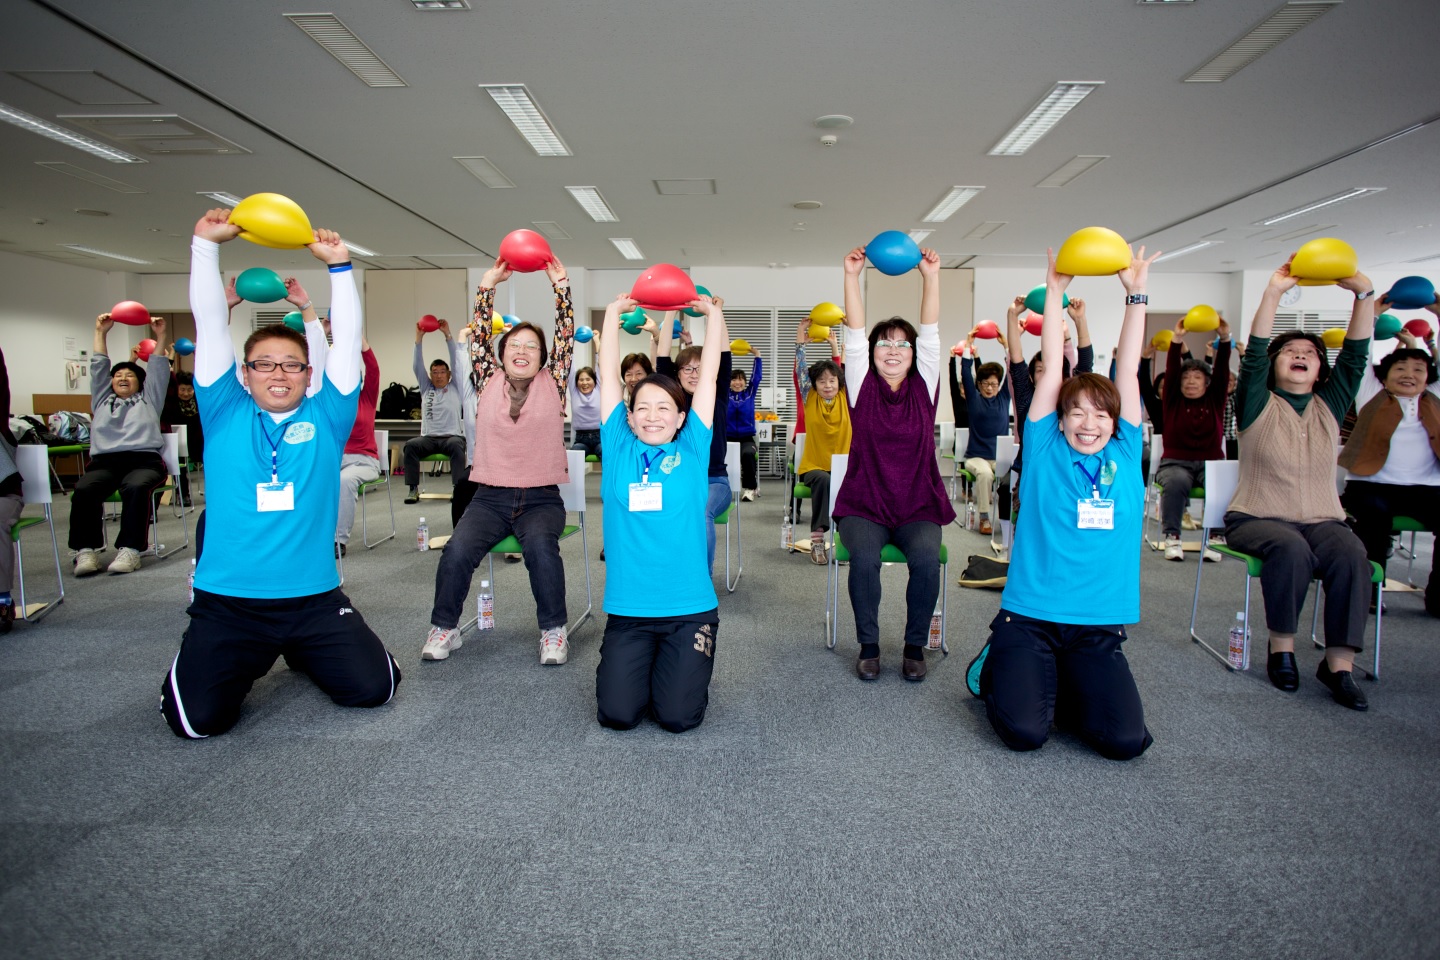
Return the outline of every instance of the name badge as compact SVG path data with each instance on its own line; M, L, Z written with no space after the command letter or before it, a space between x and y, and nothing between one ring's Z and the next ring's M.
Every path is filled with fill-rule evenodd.
M294 507L294 495L293 482L257 483L257 511L262 512L293 511Z
M1078 512L1077 527L1081 529L1114 530L1114 503L1113 499L1089 498L1080 498L1077 502Z
M639 482L629 484L629 511L634 512L652 512L662 510L662 485L658 483Z

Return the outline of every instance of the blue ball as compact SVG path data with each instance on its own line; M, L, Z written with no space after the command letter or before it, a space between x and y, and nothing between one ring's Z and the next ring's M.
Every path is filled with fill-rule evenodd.
M887 230L877 235L865 248L866 255L872 265L886 275L893 276L903 275L917 266L922 256L919 246L911 237L901 231Z
M681 334L683 329L683 325L680 319L678 317L673 321L672 336L678 338Z
M1419 276L1408 276L1396 281L1392 286L1387 296L1393 306L1402 309L1421 309L1435 302L1435 286L1430 280Z
M176 353L181 356L188 356L194 353L195 349L195 343L187 338L180 338L175 341L174 346Z
M593 339L594 333L591 327L582 325L577 327L574 334L574 340L579 343L585 343L589 342Z

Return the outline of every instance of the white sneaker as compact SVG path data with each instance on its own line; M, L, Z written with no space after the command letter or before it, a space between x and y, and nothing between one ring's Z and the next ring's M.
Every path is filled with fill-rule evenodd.
M748 489L744 489L742 491L741 500L748 502L754 502L756 495L756 491Z
M560 665L567 662L569 653L567 634L567 628L563 625L558 627L550 628L542 632L539 642L539 656L541 665Z
M74 559L74 576L79 577L86 577L99 573L99 563L98 552L93 549L80 549Z
M1164 559L1171 561L1184 561L1184 552L1180 537L1169 537L1165 539L1164 554Z
M1221 561L1221 554L1207 546L1204 550L1202 556L1204 561L1213 563Z
M137 571L141 566L140 553L132 548L121 548L112 562L108 565L107 570L109 574L125 574Z
M446 629L432 626L427 637L421 656L422 660L440 661L448 658L449 654L463 645L458 629Z

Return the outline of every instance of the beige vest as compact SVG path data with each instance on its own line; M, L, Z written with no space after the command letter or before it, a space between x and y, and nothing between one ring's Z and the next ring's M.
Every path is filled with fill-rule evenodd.
M563 405L549 370L543 370L532 382L518 419L511 420L509 398L504 375L498 371L491 376L479 398L477 408L474 463L470 477L472 481L491 486L526 488L563 484L568 481L568 465L563 436Z
M1239 435L1239 484L1229 510L1257 517L1285 520L1296 523L1311 523L1327 520L1345 520L1336 488L1336 454L1339 435L1338 425L1326 404L1318 397L1312 397L1302 416L1284 399L1273 392L1259 417Z

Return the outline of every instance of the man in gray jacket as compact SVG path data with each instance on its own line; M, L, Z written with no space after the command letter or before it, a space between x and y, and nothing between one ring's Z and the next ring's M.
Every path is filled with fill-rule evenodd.
M438 329L444 336L450 362L438 359L431 363L427 373L422 346L425 331L417 324L413 361L413 368L422 397L422 436L408 440L403 449L405 480L408 489L405 504L417 503L420 463L423 458L435 454L445 454L450 458L453 484L457 485L467 474L466 442L464 434L462 393L460 387L452 379L454 369L459 366L458 348L447 321L441 320Z

